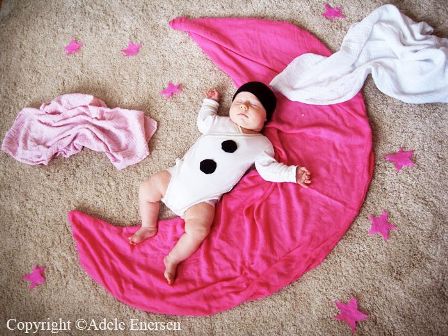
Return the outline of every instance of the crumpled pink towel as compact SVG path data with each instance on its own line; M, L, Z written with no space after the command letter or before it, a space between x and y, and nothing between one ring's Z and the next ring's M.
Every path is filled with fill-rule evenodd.
M79 152L85 147L98 152L104 152L116 168L121 170L144 159L149 153L148 142L157 129L157 122L146 115L141 111L118 108L111 109L100 99L88 94L73 93L59 96L50 102L42 104L40 109L30 108L25 108L20 111L13 125L4 138L1 149L19 161L31 165L46 164L56 156L68 157Z

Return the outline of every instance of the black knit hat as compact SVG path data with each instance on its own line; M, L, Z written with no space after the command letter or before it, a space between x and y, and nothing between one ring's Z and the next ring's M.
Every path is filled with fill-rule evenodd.
M248 82L239 87L233 97L231 102L233 102L237 94L241 92L249 92L255 95L264 107L266 111L266 115L267 121L270 121L276 106L276 97L272 90L268 86L261 82L254 81Z

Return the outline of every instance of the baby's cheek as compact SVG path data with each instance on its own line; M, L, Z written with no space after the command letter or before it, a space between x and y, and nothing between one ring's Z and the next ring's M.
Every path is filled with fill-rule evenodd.
M264 124L264 119L262 117L258 116L257 120L256 123L257 121L257 126L260 127L262 127Z
M230 117L234 117L237 113L237 109L231 107L229 110L229 115Z

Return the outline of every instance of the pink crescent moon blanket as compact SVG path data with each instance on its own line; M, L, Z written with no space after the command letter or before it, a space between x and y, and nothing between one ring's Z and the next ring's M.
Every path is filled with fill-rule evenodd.
M273 183L264 181L254 169L250 170L230 192L224 195L217 205L215 221L209 235L196 252L179 266L176 280L173 286L168 285L163 276L163 258L170 250L183 232L183 222L179 217L160 221L158 235L137 246L130 246L126 238L137 230L137 226L119 227L75 210L68 213L81 264L87 273L119 300L135 308L150 312L177 315L210 315L230 309L244 302L259 299L278 291L321 263L342 237L358 214L366 195L372 177L374 161L371 132L362 95L359 93L349 101L334 105L320 106L291 102L279 94L277 109L265 132L273 144L278 161L306 166L312 174L313 182L307 190L294 183ZM308 52L329 56L330 52L316 37L294 25L284 22L246 18L208 18L190 19L179 17L170 22L171 28L187 32L220 69L229 75L237 86L249 80L257 80L268 83L298 55Z

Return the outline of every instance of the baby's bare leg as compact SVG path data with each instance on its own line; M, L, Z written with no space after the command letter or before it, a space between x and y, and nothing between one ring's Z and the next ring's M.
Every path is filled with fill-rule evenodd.
M142 222L142 226L133 236L129 237L129 242L132 244L136 244L156 234L157 232L157 225L161 199L165 194L169 182L171 177L168 171L164 170L146 179L140 186L139 191L139 210Z
M195 205L189 208L184 215L185 225L185 231L168 255L164 258L165 268L164 275L170 285L172 284L175 278L177 265L190 256L197 250L202 242L209 233L214 219L215 209L213 205L204 202Z

